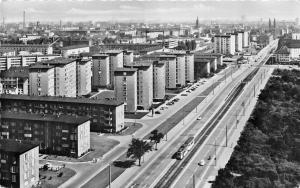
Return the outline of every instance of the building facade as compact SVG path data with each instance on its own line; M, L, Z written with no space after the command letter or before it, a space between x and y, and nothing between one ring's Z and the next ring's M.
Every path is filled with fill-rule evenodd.
M6 71L2 71L0 74L0 83L1 83L3 88L3 92L7 94L15 94L28 95L29 93L28 89L29 81L29 67L11 67L10 69Z
M127 65L131 64L132 62L133 64L133 51L123 51L123 62L124 66Z
M49 55L53 54L53 47L50 45L45 44L39 45L34 44L34 45L14 44L1 44L0 47L0 49L7 50L12 50L16 51L17 54L22 51L35 52L40 52L44 55Z
M0 187L25 188L30 188L37 185L39 180L39 148L38 144L33 143L19 140L18 141L14 140L0 139Z
M69 56L80 55L78 54L83 53L90 52L90 48L89 45L73 45L75 46L71 46L63 47L61 51L62 55L62 57L67 58L71 57Z
M234 55L235 51L235 36L233 35L228 34L226 35L215 35L214 40L214 52L216 53L220 53L226 55L230 55L228 54Z
M126 112L136 112L137 108L137 69L135 68L117 68L114 73L114 77L115 87L114 92L115 90L115 97L117 100L124 101L124 108Z
M77 59L76 62L76 91L77 91L76 95L79 96L86 95L90 93L91 91L92 70L91 65L92 65L92 61L88 59Z
M234 34L235 36L235 50L238 52L242 52L243 48L243 42L244 44L243 39L244 41L243 37L243 33L239 32L238 32Z
M55 79L55 71L53 66L40 64L35 64L30 66L29 67L29 95L34 96L55 96L55 91L54 87Z
M186 82L193 83L195 81L194 78L194 55L193 53L187 52L185 56L185 78Z
M90 149L90 122L88 117L74 116L58 115L60 116L47 114L47 115L34 114L16 113L12 111L6 111L1 114L1 125L0 129L1 135L1 139L15 139L25 141L33 141L39 143L40 152L47 154L54 154L70 156L75 157L79 157L85 153Z
M168 62L163 61L159 61L157 60L153 62L153 99L161 100L165 98L166 78L166 69L165 71L166 63Z
M0 106L2 111L11 111L23 113L46 114L59 115L82 116L86 116L90 118L91 124L91 131L97 132L101 131L118 132L124 128L124 102L113 100L99 100L83 98L58 97L42 96L9 95L8 95L0 95Z
M106 87L111 83L110 78L110 69L109 56L105 54L95 54L97 55L93 55L92 60L92 87L93 89L97 89L102 87Z

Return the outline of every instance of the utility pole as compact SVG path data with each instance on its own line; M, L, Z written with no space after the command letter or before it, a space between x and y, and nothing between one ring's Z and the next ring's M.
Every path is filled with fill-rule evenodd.
M109 164L109 188L111 188L111 164Z
M226 123L226 148L228 144L228 134L227 136L228 132L228 128Z
M217 154L217 150L216 139L214 144L215 146L215 166L217 166L217 156L216 152Z
M196 187L195 174L193 174L193 188L195 188Z
M254 96L252 97L255 97L255 85L253 86L254 92Z

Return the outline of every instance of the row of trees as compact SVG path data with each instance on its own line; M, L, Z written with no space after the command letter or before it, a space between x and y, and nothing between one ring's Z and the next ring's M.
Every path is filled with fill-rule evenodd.
M272 188L281 187L297 187L300 182L300 139L299 141L300 129L300 71L296 70L275 70L266 87L261 93L257 105L248 122L228 163L224 169L219 170L217 178L212 187L215 188L221 188L225 187L232 188L263 188L268 187Z
M133 138L131 143L129 146L127 153L127 157L129 157L135 160L138 160L139 162L139 166L141 166L141 159L144 154L150 151L152 151L153 147L151 146L154 146L150 143L141 139ZM151 132L151 136L149 138L155 145L155 150L157 150L157 144L161 142L161 141L164 137L164 134L158 131L159 130L154 130Z

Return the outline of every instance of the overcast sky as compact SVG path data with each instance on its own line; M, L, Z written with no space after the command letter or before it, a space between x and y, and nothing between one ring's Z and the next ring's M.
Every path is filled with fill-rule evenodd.
M270 17L280 19L294 19L300 15L300 2L296 1L239 1L184 1L169 1L163 0L151 2L149 1L133 1L116 0L114 1L84 0L24 0L0 0L1 3L0 16L5 17L7 22L12 21L22 21L22 11L26 10L26 20L29 21L85 21L89 20L96 21L126 21L130 20L135 21L153 21L166 22L175 21L173 22L194 21L198 15L200 20L223 19L229 19L240 20L243 14L247 20L257 20L261 18L265 20Z

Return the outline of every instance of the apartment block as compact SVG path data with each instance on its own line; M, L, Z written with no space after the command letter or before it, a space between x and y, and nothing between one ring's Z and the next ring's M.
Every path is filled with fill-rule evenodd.
M235 50L238 52L242 52L243 46L243 42L244 44L243 39L244 41L243 37L243 33L239 32L235 32L237 33L234 33L235 39Z
M157 99L160 100L165 98L166 78L166 69L165 71L166 63L168 62L160 61L155 60L157 61L153 61L153 99Z
M115 91L115 97L117 100L124 101L124 107L125 111L130 112L135 112L137 109L137 74L138 69L134 68L117 68L114 73Z
M114 86L114 71L118 68L122 68L124 64L123 61L123 51L119 50L108 50L110 51L106 51L102 54L107 54L109 56L109 60L110 66L109 65L110 73L110 85L113 86Z
M137 108L139 109L148 110L152 106L153 98L153 61L149 60L151 61L135 61L135 62L131 64L126 66L128 68L136 68L137 70Z
M30 66L29 67L29 95L34 96L55 96L55 91L54 87L55 79L55 71L54 66L39 64L35 64Z
M195 81L194 78L194 55L193 53L187 52L185 56L185 78L186 82L193 83Z
M54 80L55 78L54 84L54 88L55 96L76 97L77 89L77 75L76 64L77 64L75 59L57 58L56 59L45 61L42 63L45 65L49 65L54 67Z
M76 62L76 84L76 95L79 96L86 95L90 93L91 91L91 87L92 71L91 69L92 61L88 59L77 59Z
M235 36L230 34L226 34L228 35L215 35L214 38L214 52L216 53L220 53L225 55L229 55L229 54L233 55L235 52Z
M61 97L39 96L12 95L6 95L2 94L4 95L0 95L0 106L2 111L10 111L23 113L46 114L56 115L85 116L89 117L91 122L91 131L97 132L102 131L117 132L124 128L124 102L115 100L99 100L83 98Z
M249 31L245 31L241 34L243 34L243 45L242 43L243 47L244 48L249 46Z
M45 55L49 54L53 54L53 47L51 45L45 44L38 45L34 44L33 45L31 44L27 45L21 44L1 44L0 46L0 50L13 50L17 52L18 54L21 51L36 52L40 52Z
M176 87L185 86L186 84L186 52L184 51L171 51L173 52L168 52L168 55L172 55L176 56L176 65L175 63L176 69L176 74L175 79L176 83Z
M61 51L64 58L68 58L72 56L79 55L81 53L90 52L90 48L89 45L73 45L71 46L63 47Z
M129 64L133 63L133 51L123 51L123 60L124 66L126 65L130 65Z
M92 56L92 88L95 89L103 87L107 87L111 82L110 79L110 67L109 56L105 54L97 54Z
M29 94L28 90L29 80L29 67L12 67L8 70L0 72L0 82L2 85L3 92L7 94L16 94L27 95Z
M25 141L33 141L39 143L39 148L41 153L62 155L75 157L79 157L85 153L90 149L90 124L89 117L83 116L75 116L57 115L43 114L45 115L35 114L19 113L11 111L5 111L7 112L2 112L0 121L1 125L0 130L1 135L1 139L15 139Z
M15 140L0 139L0 187L23 188L30 188L37 185L39 180L39 144L25 141Z
M176 75L177 77L176 56L174 55L160 55L159 57L158 55L159 61L165 62L165 87L168 89L175 89L177 86Z
M28 55L24 56L0 56L0 72L3 71L10 69L11 67L15 67L28 66L32 64L34 64L38 62L49 60L61 57L60 55Z

